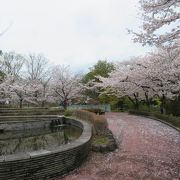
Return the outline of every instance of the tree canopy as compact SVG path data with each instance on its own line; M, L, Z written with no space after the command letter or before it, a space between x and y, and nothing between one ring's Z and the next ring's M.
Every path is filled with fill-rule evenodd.
M83 79L83 83L86 83L92 80L98 81L96 80L99 80L95 77L97 76L108 77L108 74L114 70L114 68L115 68L113 63L109 62L108 62L105 60L99 60L93 67L89 68L90 71L86 74L84 75Z
M151 45L162 46L173 45L179 41L180 37L180 0L139 0L142 12L142 18L143 24L140 31L139 32L135 32L129 31L131 32L135 35L133 39L134 39L134 42L138 42L143 44L141 45Z

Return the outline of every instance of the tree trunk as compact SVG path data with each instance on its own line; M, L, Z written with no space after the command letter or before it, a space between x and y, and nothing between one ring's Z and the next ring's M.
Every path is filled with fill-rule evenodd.
M161 114L164 114L165 112L166 98L164 94L163 93L161 100L160 110Z
M132 103L135 109L139 109L139 102L137 98L135 98L135 100L128 96L129 99ZM135 95L134 94L134 96L135 96Z
M150 101L148 95L148 94L149 93L145 92L146 104L148 107L149 109L150 105Z
M64 110L66 110L68 105L67 100L64 100L63 102L63 106Z
M134 94L135 100L135 109L139 110L137 109L139 109L139 105L138 94Z
M19 107L22 108L23 103L23 99L21 98L20 97Z
M44 100L42 102L41 106L44 107L46 102L45 98L46 92L46 85L43 85L43 96Z
M45 105L45 101L43 99L41 106L42 107L46 106Z

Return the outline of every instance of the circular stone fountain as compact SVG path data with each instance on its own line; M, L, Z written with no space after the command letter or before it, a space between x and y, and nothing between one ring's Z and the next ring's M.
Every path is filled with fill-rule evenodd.
M89 150L91 135L91 127L88 123L83 121L66 118L58 116L48 117L40 117L33 117L35 118L26 117L26 120L17 120L23 117L7 119L0 122L0 180L9 179L7 180L16 179L35 179L52 179L57 176L64 174L77 167L84 161L88 154Z

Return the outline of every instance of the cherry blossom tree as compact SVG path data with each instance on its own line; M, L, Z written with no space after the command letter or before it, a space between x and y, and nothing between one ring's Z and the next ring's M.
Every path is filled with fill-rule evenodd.
M172 99L175 97L179 96L180 92L180 85L179 87L180 81L180 50L179 48L177 49L171 49L159 50L158 53L152 54L151 55L151 66L148 68L151 69L151 73L149 77L152 83L152 87L154 91L155 95L156 95L160 98L162 106L162 112L163 114L163 109L165 109L166 99Z
M47 66L48 62L47 58L46 58L41 54L34 54L33 53L29 54L29 55L25 57L26 73L27 79L32 80L41 80L45 75L46 77Z
M11 75L3 75L3 77L1 77L0 84L0 98L2 102L7 102L5 101L9 102L11 98L11 90L10 85L12 84L13 78Z
M12 105L13 104L19 104L20 109L21 108L23 107L23 103L26 102L27 104L31 103L30 104L38 105L44 101L48 101L49 99L49 98L46 93L46 96L44 96L43 91L43 86L40 82L34 81L29 81L28 79L24 79L20 77L18 77L18 78L11 75L7 75L3 80L3 81L0 85L0 95L1 99L10 101Z
M1 70L3 72L6 74L8 74L14 76L20 76L21 71L24 64L24 57L20 54L13 52L6 52L2 54L2 59L0 60Z
M41 89L40 87L41 96L39 98L40 103L41 101L41 106L44 107L46 103L46 102L50 102L52 101L51 98L52 98L50 90L51 89L50 87L50 83L51 77L49 76L44 77L42 80L41 78L40 85Z
M168 48L164 49L158 49L158 51L150 54L144 57L137 57L130 61L118 63L116 67L115 71L112 72L108 78L98 77L101 83L94 83L94 88L98 87L107 88L112 88L109 92L119 97L127 96L137 109L140 101L145 100L148 106L150 102L154 97L158 97L160 99L162 108L161 107L162 113L165 108L166 99L172 99L175 97L179 96L180 92L180 48Z
M37 104L36 98L35 98L34 94L36 94L39 88L40 87L35 84L29 83L30 82L25 79L19 78L17 80L17 78L15 79L14 77L12 84L11 82L10 86L9 90L10 88L11 97L11 101L18 102L19 102L19 107L22 108L23 106L23 102L34 103L32 104Z
M57 66L55 67L54 67L52 76L51 85L52 91L57 100L61 101L63 108L66 109L68 105L69 102L78 98L82 96L81 95L82 88L80 83L81 77L79 74L73 74L70 70L68 66Z
M106 88L111 88L110 94L115 95L120 98L125 96L129 98L130 101L134 104L135 108L138 108L139 106L139 102L142 98L143 100L143 94L141 84L142 86L141 81L143 81L139 78L141 78L140 74L136 73L135 64L134 65L135 58L132 62L132 59L131 61L123 62L116 64L116 70L110 74L109 78L107 78L99 77L99 80L104 83L101 85ZM101 84L97 83L95 84L98 86Z
M180 38L180 0L142 0L138 1L140 2L142 12L142 16L143 24L140 32L135 32L129 31L131 32L135 35L133 39L134 39L135 42L139 42L143 44L144 45L149 44L147 45L152 45L161 46L173 44L177 42Z
M43 107L48 99L49 101L49 84L51 77L50 71L47 58L45 57L41 54L28 54L30 55L26 56L26 64L25 62L26 68L26 77L30 84L31 84L37 88L34 89L38 90L34 92L34 97L38 103L39 101Z
M31 100L32 98L33 102L44 107L47 102L53 102L54 100L53 96L52 96L50 84L50 79L44 79L44 78L40 81L35 80L33 81L29 81L28 79L29 85L32 89L32 95Z

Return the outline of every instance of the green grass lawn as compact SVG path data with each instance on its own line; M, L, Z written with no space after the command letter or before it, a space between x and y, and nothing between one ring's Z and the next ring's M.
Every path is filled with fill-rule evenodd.
M109 139L107 137L100 135L102 136L95 136L93 139L92 144L106 145L109 143Z

